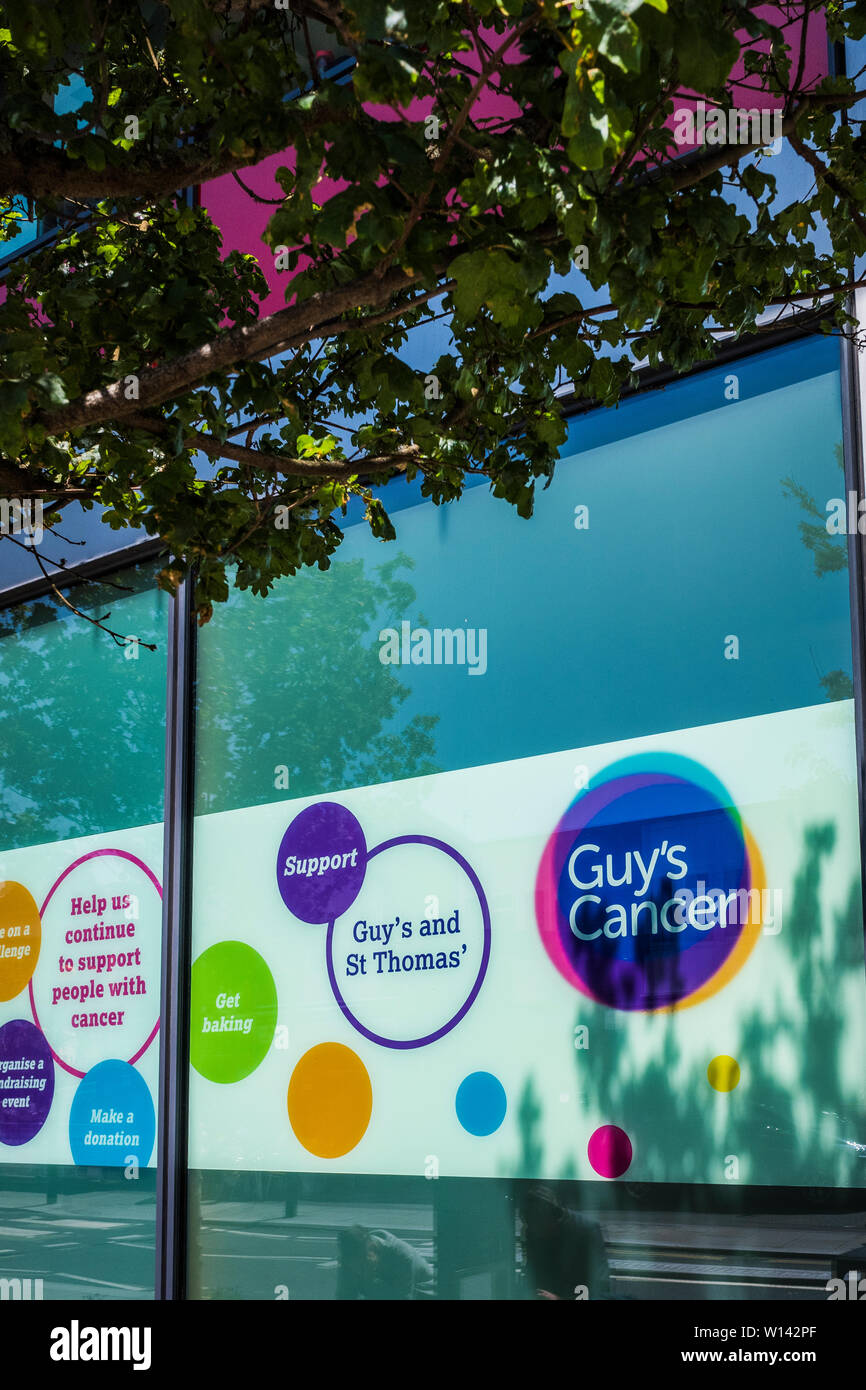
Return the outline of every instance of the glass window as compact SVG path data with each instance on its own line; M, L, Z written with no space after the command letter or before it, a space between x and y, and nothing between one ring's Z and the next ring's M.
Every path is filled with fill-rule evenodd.
M161 897L167 605L149 566L65 591L80 615L49 597L0 610L0 1168L0 1298L148 1299L154 1291L155 1151L161 932ZM87 619L101 619L127 642L119 643Z
M686 1298L818 1297L844 1251L860 1244L866 1020L851 648L845 523L838 345L821 337L739 360L604 411L574 417L560 467L528 523L478 485L454 508L435 509L410 488L390 492L398 541L383 548L355 517L331 570L297 575L263 602L238 592L201 634L198 697L191 1045L191 1295L210 1298L670 1298L672 1281Z
M0 244L0 264L6 261L12 261L24 252L46 233L54 230L59 225L56 211L38 220L33 214L33 204L26 199L17 198L12 200L12 205L20 215L13 235ZM72 113L92 97L90 91L79 74L72 74L68 81L60 87L53 101L55 111L59 114ZM57 210L65 217L71 216L74 211L72 204L62 201Z

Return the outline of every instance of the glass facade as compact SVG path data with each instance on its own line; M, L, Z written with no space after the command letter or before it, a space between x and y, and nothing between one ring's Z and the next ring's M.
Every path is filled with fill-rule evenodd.
M383 549L353 516L333 567L288 580L264 603L239 592L198 638L190 1049L189 1296L201 1298L815 1298L862 1231L866 1005L847 535L826 525L830 500L845 497L838 345L815 337L710 370L609 411L573 417L562 464L528 524L477 486L454 508L434 509L408 487L393 500L398 541Z
M299 573L263 601L237 591L202 631L186 633L147 563L43 597L0 608L0 1291L4 1298L88 1299L161 1297L166 1261L191 1299L826 1299L827 1280L850 1266L865 1223L866 1006L856 739L858 674L845 520L844 418L838 344L819 335L735 359L602 411L573 415L559 470L527 522L476 484L456 506L436 509L404 482L387 491L398 540L382 547L352 511L331 570ZM178 641L197 666L184 773L165 753L177 739ZM161 1011L159 993L171 952L190 963ZM158 1014L176 1037L188 988L189 1026L160 1060ZM163 862L164 821L179 828L177 863ZM172 1183L158 1187L157 1153L172 1152Z
M155 1150L160 970L167 600L155 587L152 566L69 588L66 598L80 613L49 596L0 610L0 1169L0 1289L4 1298L83 1299L152 1299L156 1210ZM135 641L120 646L88 617Z
M237 591L200 632L184 627L146 562L79 585L0 608L0 1300L154 1299L170 1291L195 1300L826 1300L831 1277L865 1267L866 984L862 871L862 575L850 507L858 433L834 338L792 335L786 345L736 356L606 410L572 414L558 472L527 523L472 479L459 506L435 508L402 481L387 488L397 542L375 543L353 502L332 568L287 579L264 601ZM258 252L286 151L257 165L253 204L230 173L198 190L231 251ZM57 225L23 204L3 264L43 242ZM814 24L800 55L823 72L827 35ZM265 311L285 303L284 277L267 258ZM57 111L74 112L88 93L78 78L57 96ZM320 67L344 81L354 60L320 50Z

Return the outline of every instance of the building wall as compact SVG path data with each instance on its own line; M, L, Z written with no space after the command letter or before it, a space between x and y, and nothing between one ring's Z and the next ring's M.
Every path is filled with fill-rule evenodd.
M787 1244L818 1214L827 1222L810 1289L853 1240L839 1214L862 1206L864 964L848 536L825 525L845 491L838 345L819 335L720 365L608 411L573 416L558 475L528 522L475 486L456 508L436 509L407 487L395 507L397 542L383 549L353 515L332 570L283 581L265 603L238 592L197 639L190 945L192 987L188 1081L188 1290L193 1298L329 1298L357 1293L357 1225L372 1230L384 1273L367 1295L394 1298L411 1274L418 1296L516 1298L528 1290L518 1215L539 1180L582 1217L586 1239L576 1259L592 1298L617 1290L652 1298L662 1232L694 1248L693 1220L753 1244L756 1211L785 1210ZM0 961L0 1047L5 1099L29 1102L0 1109L0 1176L9 1277L43 1278L45 1297L151 1296L159 1061L160 895L174 869L163 860L161 749L165 731L166 604L143 572L113 577L123 588L72 596L141 637L133 659L46 599L4 611L0 655L6 690L0 793L6 814L0 903L7 953ZM713 889L734 895L725 922L708 911ZM779 1248L760 1255L779 1269L765 1296L782 1286L786 1259ZM89 1238L59 1241L69 1222L83 1222ZM639 1256L628 1224L643 1223ZM733 1297L749 1283L737 1264Z
M145 562L68 591L78 607L139 638L124 651L46 596L0 609L0 1218L4 1225L0 1277L49 1298L154 1297L154 1243L192 1298L526 1298L546 1279L561 1297L668 1297L671 1258L693 1297L825 1296L824 1281L862 1235L866 1024L858 762L861 579L847 494L857 462L857 419L837 341L818 335L738 356L607 411L573 414L558 474L527 522L475 484L457 507L435 509L405 483L388 489L398 540L381 548L351 510L333 568L283 581L265 603L238 592L199 635L180 627ZM162 760L175 726L178 651L197 658L191 805ZM228 178L200 191L231 248L261 255L265 211ZM191 985L188 1053L159 1034L168 956L176 940L188 945ZM167 1250L166 1130L175 1126L187 1239ZM538 1211L552 1193L571 1244L541 1238ZM268 197L279 155L243 177ZM286 283L265 263L271 289L262 311L282 307ZM181 1101L156 1122L171 1072ZM815 26L808 61L820 66L825 39ZM171 850L177 825L190 832L190 854ZM178 882L190 891L190 914L175 906Z

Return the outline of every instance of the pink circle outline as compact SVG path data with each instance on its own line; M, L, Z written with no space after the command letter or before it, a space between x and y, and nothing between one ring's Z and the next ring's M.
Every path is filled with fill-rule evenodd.
M111 855L129 860L142 870L151 881L162 901L161 885L153 872L141 859L127 851L111 848L105 848L92 851L78 858L63 871L49 891L40 909L40 923L49 904L58 887L71 872L85 862L94 858ZM55 1062L69 1073L83 1079L87 1073L79 1070L66 1063L53 1049L38 1018L31 976L28 986L31 1009L35 1023L45 1038ZM144 1043L128 1061L128 1065L133 1065L144 1053L153 1041L159 1029L160 1020L159 1014L152 1030ZM44 939L44 935L40 945L40 957Z

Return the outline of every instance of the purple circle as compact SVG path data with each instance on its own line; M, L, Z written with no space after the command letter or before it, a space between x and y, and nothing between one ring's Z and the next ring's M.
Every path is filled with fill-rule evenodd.
M466 874L478 898L482 913L483 933L482 959L475 981L466 1000L450 1020L430 1034L416 1039L394 1040L375 1033L360 1022L352 1012L340 992L333 963L333 938L336 919L329 920L326 943L326 956L329 981L336 1000L350 1024L367 1039L379 1045L395 1049L410 1049L427 1045L446 1035L462 1020L474 1002L479 992L488 968L491 945L491 921L488 903L481 883L473 868L461 854L446 843L434 838L422 835L403 835L381 843L367 854L367 862L384 851L404 844L420 844L432 847L451 857Z
M0 1027L0 1143L12 1146L22 1145L34 1138L46 1121L53 1099L55 1080L54 1064L51 1050L42 1032L28 1020L13 1020ZM14 1100L20 1104L3 1104Z
M363 829L354 815L339 803L323 801L308 807L295 817L282 837L277 860L277 884L284 903L290 912L304 922L322 925L342 915L356 898L363 884L368 856Z
M751 889L752 871L742 826L721 785L701 779L701 765L693 764L695 775L653 770L615 775L575 799L552 834L541 861L536 887L536 911L545 948L564 977L589 997L611 1008L646 1012L674 1006L699 990L730 957L742 933L743 924L736 921L711 934L685 924L648 936L615 932L606 940L599 919L593 936L580 937L573 930L568 912L568 899L576 896L568 881L567 868L572 853L587 835L599 840L599 857L605 857L605 838L617 833L633 838L635 825L645 834L658 825L658 835L696 849L698 860L681 879L685 887L706 880L698 896L710 889L737 893ZM607 910L610 899L628 898L630 890L620 893L620 879L614 892L603 885L592 888L598 916ZM660 911L661 886L655 879L647 899ZM674 895L679 879L667 883L668 891Z

